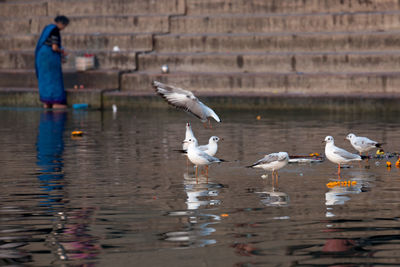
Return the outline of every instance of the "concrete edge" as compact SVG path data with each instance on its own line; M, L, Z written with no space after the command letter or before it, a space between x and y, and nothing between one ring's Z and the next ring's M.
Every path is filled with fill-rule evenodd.
M200 100L213 108L224 109L288 110L303 110L316 111L320 110L350 112L370 112L378 113L400 112L400 94L356 94L340 95L318 94L284 94L226 93L203 93L197 94ZM141 92L123 92L113 89L101 89L79 90L67 89L67 100L69 105L77 103L87 103L91 109L110 109L115 104L120 109L130 109L139 108L143 109L156 108L172 108L163 99L151 91ZM25 107L41 107L37 88L14 88L12 89L0 88L0 106Z

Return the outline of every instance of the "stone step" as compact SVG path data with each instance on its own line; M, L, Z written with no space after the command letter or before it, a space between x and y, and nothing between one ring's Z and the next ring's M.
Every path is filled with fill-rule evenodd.
M167 33L169 30L169 23L167 15L116 15L112 16L70 16L70 24L62 33L87 33L91 34L98 33L150 33ZM53 17L34 17L32 18L26 18L10 19L4 18L0 19L0 32L2 35L21 34L40 34L43 28L50 23L53 23Z
M249 52L305 52L318 51L322 52L337 51L388 51L398 50L400 46L400 31L382 32L365 32L361 31L356 33L333 33L329 32L325 33L302 33L280 34L171 34L156 36L154 38L154 47L156 52L240 52L244 51Z
M174 85L199 93L221 93L221 94L233 92L238 93L267 93L276 94L280 93L303 94L312 94L316 93L321 94L353 94L357 93L364 94L382 93L386 94L393 93L400 93L400 72L386 73L309 73L305 74L293 73L240 73L182 72L167 74L161 74L158 72L135 72L121 75L121 90L126 91L149 92L153 90L151 85L152 81L156 80Z
M76 85L84 85L85 88L108 89L115 89L119 88L119 80L120 72L112 70L97 70L81 72L78 72L70 70L63 70L64 78L64 84L66 88L72 88ZM12 69L0 69L0 87L13 88L37 88L37 79L35 73L33 69L20 70Z
M82 56L86 53L95 54L95 64L97 69L110 69L127 70L132 71L136 69L136 52L132 51L125 51L115 52L107 50L86 50L84 51L68 51L68 55L67 62L63 64L63 68L71 69L75 69L75 61L77 56ZM19 51L15 52L5 51L0 51L0 69L31 69L35 68L35 64L34 51Z
M20 88L0 87L0 106L4 106L23 107L42 107L43 103L40 102L39 97L39 93L38 88ZM67 99L67 103L69 107L76 103L85 103L89 104L89 109L99 109L103 107L103 94L111 90L101 89L85 89L81 90L67 89L66 91Z
M84 16L89 15L121 15L144 14L165 14L169 15L176 14L184 14L185 10L185 0L155 0L144 1L142 0L119 0L115 1L105 0L54 0L52 1L48 1L48 9L49 14L63 14L67 16L75 16L80 15Z
M48 6L47 2L43 1L34 1L24 2L20 1L14 2L0 2L0 17L5 18L29 18L39 16L48 16ZM56 14L55 12L50 14Z
M346 53L338 52L322 53L318 52L306 53L203 53L160 53L138 54L138 71L151 71L155 72L160 71L162 64L168 64L170 72L240 72L269 72L273 73L292 72L311 72L315 73L340 72L391 72L400 69L400 51L394 52L378 52L356 53Z
M237 15L215 15L183 16L171 17L170 22L170 33L248 33L252 32L257 33L307 32L340 32L345 31L349 32L366 31L387 31L400 29L400 12L372 12L366 13L361 12L357 13L327 13L284 15L245 15L241 14Z
M400 9L400 5L398 0L363 1L345 0L302 0L280 1L250 0L232 0L228 1L224 0L186 0L186 9L188 15L201 14L243 14L247 13L254 14L267 14L272 13L276 14L281 13L310 13L333 12L360 12L383 11L391 11Z
M114 34L110 33L106 34L74 34L62 33L62 41L65 48L69 50L92 50L96 49L111 50L114 46L118 46L121 50L140 51L152 51L152 34ZM28 50L35 48L39 35L37 34L28 34L26 35L0 35L0 50Z
M400 107L398 103L400 99L400 94L393 93L373 94L348 94L344 95L340 94L322 94L318 93L312 94L280 93L248 93L244 92L240 93L230 92L219 93L207 92L197 92L196 94L201 101L217 111L221 118L225 122L223 109L246 110L244 109L257 110L277 110L287 112L288 110L297 111L303 110L321 113L326 112L351 112L367 114L386 114L400 111ZM118 110L138 108L150 110L158 109L172 109L170 105L166 104L164 100L152 91L141 92L129 91L106 91L102 96L102 108L111 110L113 105L117 106Z

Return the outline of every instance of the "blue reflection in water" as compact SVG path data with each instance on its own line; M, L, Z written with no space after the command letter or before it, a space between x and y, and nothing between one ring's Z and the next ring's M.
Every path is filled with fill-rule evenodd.
M41 196L45 199L39 202L41 206L47 206L50 212L57 206L62 205L63 194L62 190L64 186L63 159L62 155L64 151L64 146L63 135L65 127L65 123L67 118L67 113L63 111L46 111L41 114L38 134L36 146L37 148L37 166L38 164L40 174L38 176L40 183L41 190L45 193Z
M80 204L83 206L76 208L70 207L68 210L65 205L68 201L65 196L66 192L63 168L64 164L63 156L64 150L64 141L63 137L67 118L67 113L63 111L46 111L41 114L37 142L37 164L39 167L39 173L38 178L40 182L40 187L43 194L38 206L47 207L46 212L51 213L52 217L52 231L47 235L46 242L52 250L55 255L57 260L81 260L93 259L99 254L100 248L98 244L98 238L90 234L90 226L97 208L86 206L84 201ZM85 264L87 266L94 266L95 262Z

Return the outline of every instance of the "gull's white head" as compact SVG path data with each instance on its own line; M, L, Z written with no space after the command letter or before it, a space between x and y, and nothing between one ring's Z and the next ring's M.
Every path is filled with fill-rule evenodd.
M197 146L197 140L193 138L190 138L186 140L182 143L184 143L188 145L189 146L193 146L191 145Z
M331 136L326 136L324 141L322 142L328 143L326 144L331 143L333 144L334 142L334 138Z
M278 153L280 157L290 158L289 157L289 156L287 152L280 152Z
M351 140L356 137L353 133L351 133L347 135L346 138L347 140Z
M211 138L210 136L209 143L218 143L220 139L220 138L216 136L212 136Z

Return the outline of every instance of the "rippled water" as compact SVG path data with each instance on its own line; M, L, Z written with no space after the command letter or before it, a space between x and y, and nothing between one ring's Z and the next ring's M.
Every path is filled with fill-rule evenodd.
M386 143L385 150L392 152L399 151L400 134L398 116L375 114L297 113L259 111L240 111L218 110L223 122L212 129L204 129L200 122L181 112L170 109L121 111L114 115L111 111L47 112L37 109L0 109L0 266L9 266L219 266L400 266L400 172L395 166L395 158L388 159L394 164L390 170L386 168L386 159L353 164L352 168L342 169L342 181L357 181L354 185L328 188L327 183L337 180L336 166L329 162L314 164L291 164L280 171L279 186L273 188L269 179L261 179L262 171L242 167L259 159L265 153L288 151L291 156L325 151L322 141L326 135L334 135L338 146L351 150L350 144L342 139L351 131ZM186 121L192 121L194 131L200 143L205 143L212 134L223 138L217 155L229 162L211 167L208 180L202 175L197 184L192 167L187 168L185 158L172 150L181 148ZM80 138L70 137L73 130L82 130L85 134Z

